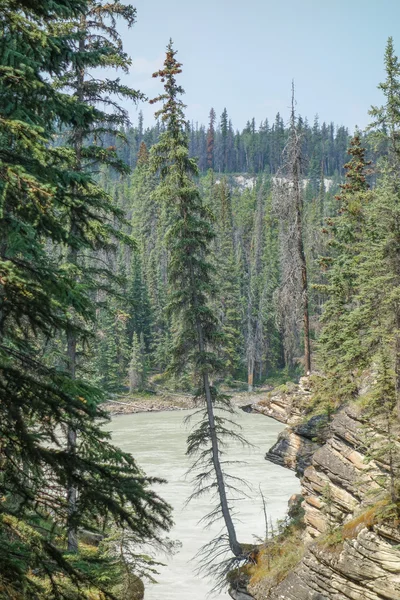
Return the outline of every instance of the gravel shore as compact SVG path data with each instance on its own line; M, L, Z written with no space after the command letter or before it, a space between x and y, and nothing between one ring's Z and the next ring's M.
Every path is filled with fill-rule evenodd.
M112 416L116 415L129 414L144 412L155 412L177 410L182 410L195 408L195 403L193 397L189 395L171 394L166 393L143 397L131 395L118 397L118 399L107 402L104 407ZM236 406L247 406L254 403L263 395L264 395L270 390L268 389L250 393L233 391L229 393L232 403Z

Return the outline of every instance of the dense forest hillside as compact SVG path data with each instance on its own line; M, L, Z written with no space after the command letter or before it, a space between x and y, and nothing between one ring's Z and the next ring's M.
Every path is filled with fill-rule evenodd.
M211 108L209 124L186 123L189 139L189 150L191 155L197 158L200 172L205 173L210 168L220 173L276 173L282 163L282 153L288 138L289 128L279 113L270 124L267 119L258 125L254 119L249 120L243 131L235 130L225 108L218 120L215 111ZM349 137L349 132L347 128L330 123L320 123L316 115L312 127L306 119L299 117L299 126L302 131L302 148L304 157L307 157L307 174L313 179L318 180L322 175L331 176L343 173ZM145 127L141 112L136 127L129 127L126 133L130 145L121 149L126 162L132 166L136 165L138 151L142 140L149 149L158 139L164 125L158 122L150 127ZM291 90L288 85L288 95Z
M253 117L242 131L235 130L225 110L218 120L212 108L208 125L188 122L186 126L189 142L189 154L197 159L200 172L204 174L211 168L218 173L276 174L282 165L282 155L288 139L290 126L279 113L271 123L267 120L257 125ZM320 123L318 116L315 117L312 125L299 115L298 123L302 139L302 152L304 163L304 173L316 186L323 177L336 178L344 176L343 166L347 161L347 151L351 134L346 127L324 122ZM128 144L117 144L119 153L132 168L136 166L140 145L143 140L149 150L157 141L164 128L163 124L157 121L149 127L145 127L143 116L140 111L137 124L128 126L124 131ZM378 148L372 142L370 134L363 133L363 142L368 151L368 158L375 162L384 151L384 145ZM288 84L288 97L291 91ZM109 140L110 144L116 141Z

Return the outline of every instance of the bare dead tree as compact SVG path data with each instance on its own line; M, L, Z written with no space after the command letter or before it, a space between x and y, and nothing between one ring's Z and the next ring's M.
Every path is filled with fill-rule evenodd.
M311 371L310 329L307 267L304 246L303 199L303 189L301 135L298 126L295 111L294 84L292 82L292 96L289 138L284 150L282 166L275 180L274 191L274 207L280 223L281 284L277 294L280 322L283 332L285 359L286 364L292 365L299 337L299 324L302 317L303 324L304 356L304 369L307 374Z

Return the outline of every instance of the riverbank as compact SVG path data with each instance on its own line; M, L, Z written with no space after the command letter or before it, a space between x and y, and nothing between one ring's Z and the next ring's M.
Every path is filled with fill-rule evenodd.
M131 395L119 397L115 400L111 400L105 403L104 407L112 416L148 412L174 411L194 408L193 398L189 396L178 395L174 396L164 395L160 396L158 395L140 396Z
M196 404L192 395L186 394L177 394L166 392L165 393L149 394L133 394L118 396L115 400L111 400L105 403L104 408L113 416L146 412L156 412L185 410L195 408ZM248 392L233 390L224 390L231 398L231 402L236 406L245 407L253 404L260 400L267 393L271 391L271 386L260 388L253 392Z

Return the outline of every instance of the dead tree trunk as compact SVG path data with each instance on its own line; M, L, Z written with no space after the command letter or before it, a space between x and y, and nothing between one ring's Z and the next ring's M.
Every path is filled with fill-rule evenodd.
M307 267L303 239L303 202L301 184L301 144L295 123L294 106L294 97L292 97L291 135L293 135L293 148L292 171L291 176L293 189L295 208L297 247L301 276L300 280L301 286L301 297L303 317L304 358L304 368L307 375L311 372L310 326L309 319L309 309L308 286Z
M302 177L302 160L301 137L296 120L295 112L294 87L292 85L292 106L288 142L285 148L283 165L280 171L280 175L277 179L277 197L275 201L276 210L280 220L281 232L280 236L282 273L282 282L279 292L279 306L284 334L284 346L287 364L292 361L297 344L296 339L299 330L298 326L301 311L303 326L304 356L304 369L306 373L311 373L311 353L309 307L308 278L306 258L304 248L303 200Z

